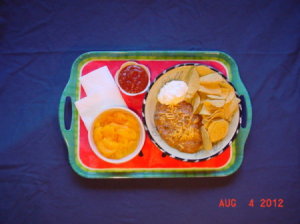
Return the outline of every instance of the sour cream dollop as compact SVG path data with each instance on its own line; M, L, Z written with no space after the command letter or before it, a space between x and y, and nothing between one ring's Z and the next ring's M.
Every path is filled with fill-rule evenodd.
M185 95L188 89L188 88L187 84L184 81L174 80L167 83L161 88L159 93L158 96L158 101L162 104L170 105L174 105L184 100Z

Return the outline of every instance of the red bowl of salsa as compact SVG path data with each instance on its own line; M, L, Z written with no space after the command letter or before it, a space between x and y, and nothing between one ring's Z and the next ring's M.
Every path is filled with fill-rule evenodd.
M132 96L138 95L143 93L146 92L150 84L150 73L149 69L145 66L141 64L139 64L135 62L125 62L116 73L115 78L115 80L118 86L123 93L127 95Z

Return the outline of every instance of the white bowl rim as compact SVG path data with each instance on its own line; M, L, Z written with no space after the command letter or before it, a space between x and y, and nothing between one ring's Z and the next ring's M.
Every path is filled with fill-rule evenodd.
M117 164L126 162L132 159L138 155L142 149L144 145L145 141L145 129L143 123L141 119L135 112L128 108L124 107L121 107L115 106L113 107L108 107L102 110L94 120L92 125L91 126L88 131L88 139L90 146L92 150L96 155L99 158L107 162ZM102 155L98 150L98 149L95 144L92 136L92 132L94 124L94 122L98 116L99 116L104 112L110 110L114 110L112 109L123 110L124 110L128 112L134 116L138 121L140 126L140 140L138 145L136 149L130 154L120 159L110 159Z

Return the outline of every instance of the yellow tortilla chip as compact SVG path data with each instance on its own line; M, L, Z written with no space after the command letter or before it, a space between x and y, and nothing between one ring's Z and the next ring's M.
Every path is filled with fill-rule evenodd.
M198 90L200 86L199 77L196 70L195 69L194 67L193 70L191 72L188 83L188 89L186 95L186 99L190 99L194 97L195 94Z
M211 112L207 109L205 105L202 105L202 107L199 113L201 115L211 115Z
M209 114L208 120L210 120L214 119L218 117L223 118L224 116L224 108L218 108L218 109L214 111L210 116Z
M225 104L224 107L225 115L225 119L228 119L226 120L231 121L232 117L234 113L238 108L239 103L240 101L239 99L235 97L231 102Z
M225 99L229 98L227 97L231 98L230 100L227 100L227 102L231 100L232 99L232 94L232 92L234 96L235 94L235 92L233 88L231 87L233 86L228 85L230 86L224 86L220 88L221 92L222 93L218 95L222 97Z
M225 119L225 115L224 110L223 108L219 108L219 109L215 111L215 112L210 115L203 117L202 122L203 126L204 125L207 129L208 127L213 120L218 119Z
M221 95L222 93L221 89L219 88L209 88L202 85L199 85L199 87L198 91L206 94L213 95Z
M187 68L181 67L178 68L183 68L182 72L183 70L185 73L185 75L184 75L182 80L186 82L188 84L191 78L194 68L194 66L190 66L192 67L185 67Z
M226 80L222 77L224 81L222 82L220 82L220 86L221 88L225 88L231 90L234 88L229 84L227 80Z
M197 66L196 69L199 75L200 76L204 76L209 74L214 73L214 71L208 67L203 65L199 65L201 66Z
M221 95L220 96L218 95L208 95L210 94L206 95L208 97L206 98L212 99L223 100L227 97L225 97Z
M229 125L227 121L223 119L218 119L220 120L216 120L212 121L208 127L208 132L211 142L213 143L217 142L221 140L227 135L228 131Z
M225 103L225 100L214 100L209 99L205 100L206 105L209 105L210 108L211 106L219 108L219 107L223 107Z
M201 133L203 144L203 146L205 150L209 150L212 149L212 143L211 141L208 133L204 126L201 126Z
M193 113L195 113L198 109L200 105L201 102L200 97L197 93L196 93L193 98L191 102L191 103L193 107Z
M217 83L219 84L225 81L223 77L219 74L215 72L210 74L209 74L205 76L200 77L200 82L202 85L209 84Z
M232 87L232 90L230 90L226 98L226 103L231 102L235 97L236 96L235 93L234 89Z

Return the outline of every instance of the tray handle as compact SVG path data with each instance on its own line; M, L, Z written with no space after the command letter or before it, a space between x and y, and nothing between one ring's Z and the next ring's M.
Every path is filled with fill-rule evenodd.
M59 108L59 123L61 131L61 132L68 147L70 142L71 144L73 136L74 132L73 133L75 123L75 119L76 109L74 105L75 100L74 100L72 92L74 92L74 88L76 88L69 82L68 82L64 90L60 99Z
M228 63L231 70L232 79L230 80L234 85L234 86L238 93L240 98L241 98L242 112L242 122L239 133L240 138L239 139L239 144L243 149L247 138L249 134L252 123L252 109L250 97L243 83L239 74L238 67L234 59L230 56L224 52L218 52L220 59Z
M240 133L243 137L243 139L246 139L248 136L252 123L252 108L249 95L245 89L241 89L240 97L241 101L242 111L241 118L242 116L242 122L240 128Z

